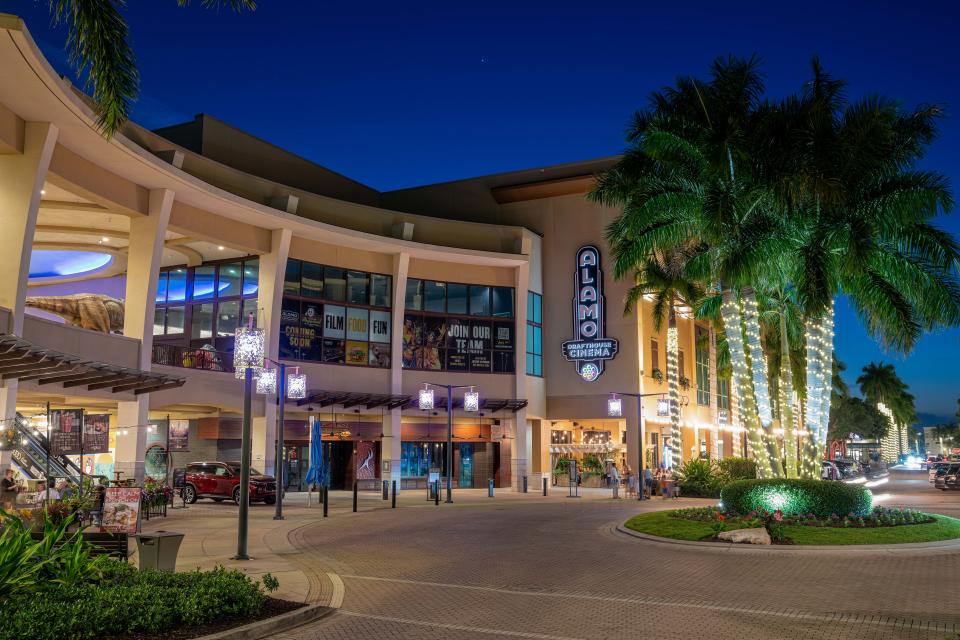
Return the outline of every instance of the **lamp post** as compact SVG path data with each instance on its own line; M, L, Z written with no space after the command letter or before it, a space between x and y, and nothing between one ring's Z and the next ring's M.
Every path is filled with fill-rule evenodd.
M287 366L283 363L265 357L265 361L277 365L277 369L263 369L257 379L257 393L267 395L276 394L276 401L278 405L278 417L275 458L276 505L275 510L274 520L283 520L282 506L284 482L283 458L284 446L284 412L286 399L303 399L306 395L306 375L299 372L299 367L294 367L294 373L287 375Z
M447 395L446 407L447 411L447 439L446 462L447 469L446 490L446 498L445 503L452 503L452 486L453 464L452 437L452 393L454 389L470 389L464 395L464 410L471 412L479 410L479 395L474 389L474 385L447 385L425 382L424 387L419 393L418 403L420 410L432 410L434 406L434 393L430 386L446 389Z
M264 369L264 330L253 326L253 314L251 313L246 327L237 328L235 332L234 355L234 365L236 377L244 380L244 394L241 451L241 467L238 533L238 547L235 560L248 560L247 548L248 534L250 468L251 460L252 400L254 371Z
M662 393L652 393L642 394L626 392L620 392L616 393L612 393L608 401L608 416L613 417L622 417L622 400L619 396L632 397L636 399L637 421L637 426L639 445L639 466L640 488L638 500L645 500L644 493L645 489L644 472L645 463L644 456L644 434L642 418L642 399L645 397L662 396Z

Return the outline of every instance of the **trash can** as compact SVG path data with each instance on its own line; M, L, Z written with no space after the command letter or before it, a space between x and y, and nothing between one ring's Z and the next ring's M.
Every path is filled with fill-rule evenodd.
M158 532L136 534L130 537L136 538L139 557L139 566L140 570L153 569L163 571L174 572L178 551L183 538L184 534L175 532L157 531Z

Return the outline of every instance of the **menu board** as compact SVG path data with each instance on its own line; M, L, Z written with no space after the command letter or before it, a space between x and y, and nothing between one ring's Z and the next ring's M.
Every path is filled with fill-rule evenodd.
M170 451L189 451L189 420L169 420L169 445Z
M84 433L82 447L84 453L107 453L109 450L109 414L87 414L83 416L83 429Z
M81 433L83 414L82 409L67 409L65 410L55 410L50 412L51 426L51 447L53 455L79 455L81 451Z
M134 534L139 530L139 522L141 498L141 489L137 487L130 488L122 487L112 487L105 490L104 502L101 526L101 530L109 532Z

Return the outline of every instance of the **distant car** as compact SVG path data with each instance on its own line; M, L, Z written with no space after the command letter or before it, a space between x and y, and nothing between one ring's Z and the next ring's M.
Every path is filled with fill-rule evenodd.
M229 498L237 504L240 504L240 462L211 462L194 462L187 465L185 473L185 482L182 491L183 500L188 503L195 503L198 498L210 498L219 503ZM262 502L273 505L276 501L276 483L274 478L250 468L249 495L250 502Z
M958 481L958 475L960 475L960 464L956 463L950 463L940 470L937 473L934 483L935 488L943 490L954 489L960 489L960 481Z
M838 480L842 479L843 475L837 464L833 461L823 460L821 467L821 478L825 480Z
M862 470L860 464L852 460L835 460L834 463L839 470L839 471L843 480L854 478L862 475Z
M937 475L940 471L945 469L950 466L950 463L941 461L939 462L930 462L928 470L928 479L930 483L934 483L935 479Z

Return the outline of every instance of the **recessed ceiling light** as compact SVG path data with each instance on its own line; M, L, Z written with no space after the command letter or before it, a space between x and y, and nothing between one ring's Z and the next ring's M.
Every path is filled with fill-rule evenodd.
M218 250L222 251L226 248L224 246L220 245L219 247L218 245Z
M102 243L103 242L107 242L109 241L109 237L104 236L104 237L101 238Z
M46 193L46 191L42 189L41 190L41 195L45 195Z

